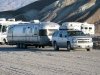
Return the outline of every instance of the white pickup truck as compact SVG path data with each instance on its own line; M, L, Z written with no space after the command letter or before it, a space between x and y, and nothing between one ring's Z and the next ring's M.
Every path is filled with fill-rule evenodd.
M93 45L92 38L90 36L86 36L82 31L74 30L65 30L61 29L63 30L59 30L54 33L52 37L52 44L54 48L54 50L59 50L59 48L68 48L66 49L70 51L71 49L75 49L79 48L80 50L80 48L85 49L88 51L90 51L92 49Z

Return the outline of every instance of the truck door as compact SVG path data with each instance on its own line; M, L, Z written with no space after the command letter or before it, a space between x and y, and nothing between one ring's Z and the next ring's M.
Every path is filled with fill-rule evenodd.
M67 47L68 36L67 31L63 31L62 39L62 43L63 47Z
M57 38L57 44L58 46L63 47L63 39L62 34L63 36L62 31L60 31Z
M59 36L60 38L59 37L60 45L60 46L65 47L66 47L67 43L67 35L66 31L62 30L62 31Z

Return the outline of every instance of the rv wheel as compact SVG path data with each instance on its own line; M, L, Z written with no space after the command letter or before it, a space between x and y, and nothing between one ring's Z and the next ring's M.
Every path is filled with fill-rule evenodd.
M1 42L2 45L6 44L6 40L4 38L2 44Z
M93 49L86 49L87 51L91 51Z

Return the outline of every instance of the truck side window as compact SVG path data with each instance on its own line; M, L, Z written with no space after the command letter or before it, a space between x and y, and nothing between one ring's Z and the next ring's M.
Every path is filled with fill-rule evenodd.
M58 35L58 31L55 31L53 34L53 36L57 36Z
M59 34L59 37L62 37L62 34Z
M64 36L67 37L67 35Z

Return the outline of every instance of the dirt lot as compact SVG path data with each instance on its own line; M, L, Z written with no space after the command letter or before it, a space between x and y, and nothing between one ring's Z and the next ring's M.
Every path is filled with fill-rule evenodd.
M38 49L30 47L31 48L25 49L18 49L13 46L14 47L8 46L0 46L0 75L100 75L100 50L94 50L90 52L84 51L86 50L80 51L81 50L75 51L73 51L69 52L62 49L60 50L62 51L53 51L53 48Z

